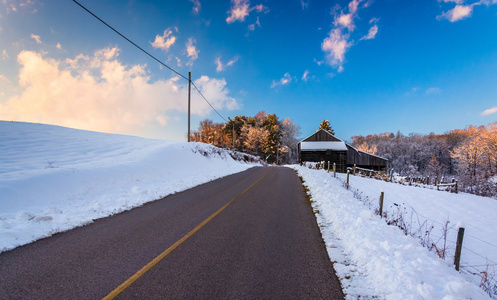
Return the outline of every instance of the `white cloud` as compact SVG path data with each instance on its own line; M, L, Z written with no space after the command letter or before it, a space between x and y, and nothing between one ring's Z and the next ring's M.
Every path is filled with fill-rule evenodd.
M269 11L268 8L261 4L257 5L253 7L250 7L250 0L231 0L231 8L228 12L229 16L226 18L226 22L229 24L237 21L244 22L246 17L249 16L250 12L254 11L254 10L260 13L263 12L267 13Z
M414 87L412 88L408 91L405 94L404 92L404 96L410 96L415 94L421 89L418 87Z
M5 60L9 59L9 56L6 50L3 50L2 55L2 59Z
M481 113L482 116L484 116L492 114L497 113L497 107L493 107L493 108L488 109Z
M10 11L17 12L19 8L20 9L27 9L34 5L34 1L32 0L1 0L2 4L6 7L6 12L9 13L12 12ZM38 11L34 8L33 13L35 13Z
M350 14L345 14L341 13L339 16L335 16L335 19L334 24L336 27L341 26L342 26L348 29L350 33L351 32L354 31L355 27L353 20L353 14L349 13Z
M427 89L425 93L427 94L425 95L435 94L439 94L441 91L441 89L437 87L431 87Z
M343 34L341 28L333 28L330 32L328 37L324 39L321 46L322 50L326 53L326 57L327 61L331 66L336 67L340 67L344 62L345 58L345 54L348 49L352 44L348 42L349 36L348 34Z
M155 48L161 49L167 52L171 46L175 43L177 37L173 36L173 32L172 29L168 28L167 28L162 36L160 35L156 35L154 42L151 42L151 45ZM178 28L175 28L175 31L178 32Z
M340 73L344 70L343 65L345 61L345 54L354 43L351 39L351 37L356 27L355 20L358 19L358 13L359 9L367 7L371 4L368 1L363 4L364 0L351 0L347 6L348 12L341 8L338 4L331 10L331 14L334 16L333 27L321 44L321 49L325 54L327 63L332 67L337 68L337 72ZM374 39L378 31L377 19L374 18L369 22L373 24L367 35L359 40Z
M254 31L255 30L255 26L258 25L256 26L261 27L260 20L259 22L259 17L257 17L256 22L254 24L250 24L248 27L248 28L250 31Z
M260 13L261 12L268 12L267 6L266 8L264 5L260 4L258 5L257 5L250 10L255 10Z
M301 1L301 5L303 10L307 9L309 5L309 0L308 1L302 0Z
M445 19L451 22L456 22L466 18L471 17L473 10L475 6L484 5L488 5L486 6L497 4L497 0L481 0L477 2L474 2L470 4L464 4L465 0L439 0L439 2L452 3L456 4L454 8L442 13L441 15L437 16L437 20L441 20Z
M62 50L62 47L59 41L56 46L56 48L60 50L61 48Z
M18 61L21 66L19 72L19 88L21 92L0 104L0 119L46 123L91 130L120 133L137 134L148 128L164 126L167 122L167 112L172 110L186 113L187 82L179 77L151 82L145 65L124 65L118 60L119 48L107 48L95 51L92 56L78 55L74 59L58 60L44 57L39 53L31 51L22 51L18 56ZM229 96L225 80L202 76L194 82L216 109L236 109L238 105L235 99ZM192 114L205 116L213 112L208 104L194 91L192 95Z
M31 34L31 38L35 40L37 44L41 44L42 43L41 39L39 35Z
M271 83L271 88L282 85L286 85L290 83L294 80L291 75L288 72L284 74L284 75L281 79L277 81L273 80L272 85Z
M215 61L216 65L217 65L216 70L217 72L221 72L221 71L225 70L226 67L231 66L237 62L239 58L240 57L236 56L234 58L229 61L225 64L224 65L221 61L221 57L217 57Z
M464 2L464 0L438 0L439 2L450 3L452 2L458 4L463 4Z
M194 4L193 9L192 9L194 14L197 15L199 14L201 8L201 4L199 0L188 0Z
M10 81L5 75L1 74L0 75L0 82L5 82L10 83Z
M378 27L377 24L374 24L369 30L367 35L361 38L360 40L367 40L374 39L378 31Z
M182 66L181 61L181 59L176 56L175 58L177 62L177 65L181 67Z
M190 61L186 64L192 66L193 64L193 63L198 57L198 55L200 51L197 49L196 48L194 44L197 41L193 38L189 38L186 44L186 47L187 55L190 59Z
M312 60L319 66L320 66L324 63L326 62L322 61L319 61L315 58Z
M377 22L380 20L376 18L372 18L369 22L370 24L374 24L373 25L369 30L367 35L362 37L360 40L368 40L373 39L375 38L377 33L378 33L378 27Z
M363 0L353 0L349 3L348 8L349 6L349 11L351 14L355 14L357 12L359 5L362 1Z
M453 2L457 4L461 4L464 3L464 0L437 0L440 2L448 3Z
M437 17L438 20L445 19L449 20L451 22L455 22L463 19L472 15L473 7L475 5L460 5L458 4L452 9L446 12L443 12L442 15L438 16Z
M233 22L238 21L244 22L246 17L249 15L250 11L250 4L249 0L231 0L231 8L229 12L227 13L231 14L225 19L228 24Z
M226 83L225 79L212 79L207 76L203 75L199 79L194 81L195 85L199 88L202 93L209 101L215 109L221 109L225 107L229 110L234 110L239 108L239 104L237 102L234 98L229 96L229 90L225 87L227 83ZM202 115L206 115L212 111L210 110L205 111L206 105L208 105L201 97L198 93L194 93L193 100L191 100L198 104L201 103L205 110L203 111L198 109L196 114Z
M217 57L215 61L216 65L217 65L216 70L218 72L219 72L223 71L224 67L220 59L220 57Z
M309 70L305 70L304 75L303 73L302 79L303 81L307 81L308 80L308 76L310 72Z

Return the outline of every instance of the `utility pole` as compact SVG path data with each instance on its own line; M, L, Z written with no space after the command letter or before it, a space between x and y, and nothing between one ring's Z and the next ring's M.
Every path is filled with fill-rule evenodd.
M277 154L276 165L280 165L278 164L279 158L279 145L277 148Z
M191 103L190 99L191 87L191 72L189 72L188 92L188 137L187 141L190 142L190 113Z

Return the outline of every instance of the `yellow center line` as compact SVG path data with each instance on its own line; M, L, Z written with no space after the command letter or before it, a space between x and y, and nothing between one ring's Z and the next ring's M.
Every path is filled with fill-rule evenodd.
M227 203L207 218L187 234L151 261L146 265L125 281L106 296L101 299L106 300L113 299L127 288L138 279L169 254L204 226L225 209L231 204L259 182L268 174L273 170L271 168L269 171L242 192Z

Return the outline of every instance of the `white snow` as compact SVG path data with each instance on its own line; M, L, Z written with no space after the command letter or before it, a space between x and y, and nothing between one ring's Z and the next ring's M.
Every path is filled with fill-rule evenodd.
M205 144L193 143L183 143L85 131L55 126L38 124L0 121L0 252L5 251L53 234L90 223L95 219L118 213L160 198L230 174L246 170L254 165L236 161L226 152Z
M343 151L347 151L347 148L345 143L341 141L319 141L317 142L301 142L301 150L308 150L323 151L328 150Z
M313 205L329 254L342 284L347 299L489 299L488 295L479 287L479 277L468 274L469 264L484 265L488 262L482 256L497 262L497 229L495 219L497 212L497 200L466 194L453 194L446 192L406 186L350 175L350 191L343 186L346 174L338 174L337 178L323 170L313 170L299 166L291 166L302 176L312 195ZM448 233L450 257L443 261L436 253L425 248L413 237L404 235L398 227L391 226L372 211L376 208L382 189L385 193L384 208L389 215L399 210L415 230L419 216L420 223L429 218L429 225L433 224L432 237L437 242L443 223L449 218L451 228ZM461 265L466 265L466 272L458 273L452 265L455 246L451 243L457 239L457 222L465 223L466 234L464 238Z

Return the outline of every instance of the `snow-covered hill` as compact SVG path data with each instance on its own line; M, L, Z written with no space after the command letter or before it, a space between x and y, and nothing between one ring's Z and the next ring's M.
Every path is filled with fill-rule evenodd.
M348 299L442 299L488 299L488 295L479 288L484 270L488 271L489 276L497 276L497 221L497 203L495 199L461 193L457 194L385 182L372 179L350 176L350 190L344 188L345 174L337 174L337 178L323 170L313 170L299 166L292 166L302 177L312 196L313 205L331 260L336 262L335 267ZM431 252L425 247L421 246L419 239L406 235L397 227L389 225L375 213L381 191L385 192L384 209L391 216L401 216L414 235L424 235L425 230L429 231L430 242L436 243L438 249L444 249L443 226L446 221L450 221L446 241L447 257L444 261L436 255L435 247ZM463 244L461 263L461 274L454 270L453 261L457 231L457 225L464 226L466 231ZM496 278L494 277L483 287L495 289Z
M55 126L38 124L0 121L0 252L19 246L50 235L92 222L92 220L117 213L176 192L181 191L223 176L245 170L254 165L234 160L227 152L208 145L195 143L182 143L120 135L84 131Z

